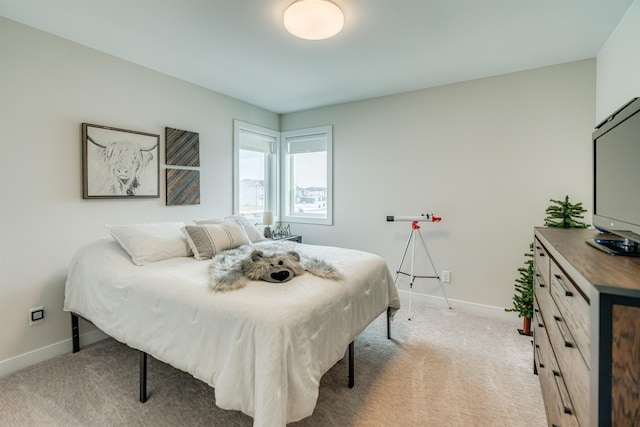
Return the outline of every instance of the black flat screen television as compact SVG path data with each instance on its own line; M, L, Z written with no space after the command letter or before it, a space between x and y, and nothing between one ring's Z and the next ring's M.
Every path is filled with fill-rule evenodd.
M597 229L614 234L620 238L614 239L592 239L588 243L608 253L616 255L640 256L640 98L634 98L615 112L599 125L593 133L594 185L593 189L594 203L592 223Z

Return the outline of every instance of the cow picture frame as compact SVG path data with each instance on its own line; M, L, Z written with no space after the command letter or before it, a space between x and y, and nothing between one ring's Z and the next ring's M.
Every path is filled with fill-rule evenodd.
M159 156L160 136L155 134L87 123L82 123L82 137L83 199L142 198L160 198L160 161Z

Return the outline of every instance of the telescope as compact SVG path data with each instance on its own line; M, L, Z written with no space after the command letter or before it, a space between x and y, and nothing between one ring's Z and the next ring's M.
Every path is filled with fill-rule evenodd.
M387 216L386 218L387 222L401 222L399 221L408 222L440 222L442 218L441 217L437 217L432 214L422 214L418 216Z
M419 222L440 222L442 218L434 216L433 214L423 214L415 216L387 216L386 219L389 222L401 221L406 222L411 222L411 231L395 277L394 283L397 285L399 274L410 277L409 290L409 320L411 320L411 305L413 284L416 279L437 279L439 286L442 291L448 306L451 310L441 279L431 258L429 251L420 231ZM424 248L424 250L433 270L433 275L418 275L414 274L415 249L416 241L416 233ZM411 246L411 255L410 272L402 271L406 255Z

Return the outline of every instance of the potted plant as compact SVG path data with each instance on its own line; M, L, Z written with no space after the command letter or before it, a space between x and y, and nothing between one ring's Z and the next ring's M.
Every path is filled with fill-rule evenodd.
M531 335L531 321L533 314L534 282L534 266L533 243L529 245L529 252L525 253L525 261L523 267L518 268L519 276L514 283L515 291L513 298L513 307L504 309L508 312L517 312L519 317L523 317L523 328L519 332L523 335Z
M553 228L587 228L588 225L579 220L584 219L583 213L587 211L582 207L582 203L572 204L569 200L568 194L563 201L561 201L550 199L552 203L546 210L547 216L544 225Z

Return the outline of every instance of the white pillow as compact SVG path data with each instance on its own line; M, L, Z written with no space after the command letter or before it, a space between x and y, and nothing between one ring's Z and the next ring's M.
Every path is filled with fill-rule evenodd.
M214 218L203 220L193 220L193 222L197 225L216 224L220 224L225 222L229 222L229 220L225 220L225 219L221 217L219 218Z
M152 223L121 225L115 225L105 224L106 228L114 238L131 257L133 262L137 265L141 266L150 263L166 259L177 257L186 257L192 255L188 242L180 229L185 226L183 222L166 222L162 223Z
M196 259L201 260L210 259L217 254L226 249L232 249L242 245L251 243L242 227L235 222L225 222L218 224L194 225L187 225L182 228L182 232L186 235L187 239Z
M254 243L267 240L262 232L245 217L242 215L232 215L221 218L215 218L204 220L195 221L193 222L200 225L209 224L218 224L226 222L233 221L241 225L250 241Z

